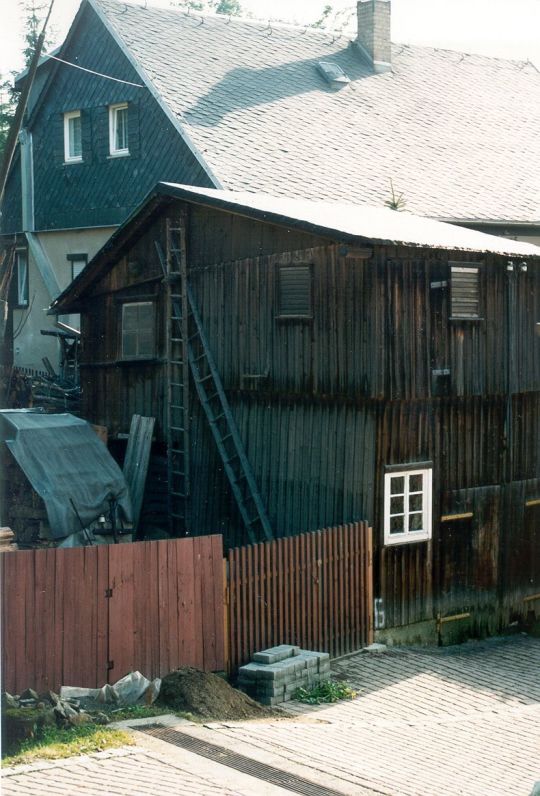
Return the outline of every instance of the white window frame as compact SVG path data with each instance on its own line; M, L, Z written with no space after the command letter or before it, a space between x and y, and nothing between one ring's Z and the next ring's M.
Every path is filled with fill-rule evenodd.
M68 259L70 263L71 269L71 282L83 271L86 266L88 262L88 256L85 254L78 255L68 255Z
M428 540L432 538L432 468L427 466L417 467L412 466L387 471L384 476L384 546L410 543ZM422 528L418 530L409 530L410 518L415 512L411 511L409 505L409 494L422 494ZM391 519L395 516L404 516L404 531L400 533L390 533ZM422 475L422 493L415 492L410 493L410 482L411 476ZM392 479L404 477L404 493L391 494ZM391 497L403 497L403 512L391 514Z
M136 360L153 359L155 355L156 343L155 314L155 303L152 301L134 301L132 302L126 302L122 304L121 321L121 330L120 328L121 338L120 344L121 352L121 360ZM152 309L152 352L147 354L142 354L138 353L132 354L126 354L124 348L124 333L125 335L124 325L125 309L135 307L150 306ZM139 340L137 337L137 349L139 346Z
M82 162L83 158L82 153L82 125L81 110L69 112L64 114L64 159L66 163L75 163ZM73 154L71 149L70 126L70 121L78 117L80 121L81 137L80 145L81 147L81 152L77 155Z
M17 288L17 299L16 306L20 308L26 308L29 304L29 287L28 280L29 278L28 249L17 249L16 252ZM25 267L21 269L21 256L25 257L22 261ZM24 275L24 281L21 280L21 275Z
M128 103L125 102L109 106L109 153L111 157L122 156L129 155L129 141L128 128L126 127L126 147L120 148L116 148L116 140L118 120L118 111L128 111ZM127 117L126 119L126 124L127 126Z

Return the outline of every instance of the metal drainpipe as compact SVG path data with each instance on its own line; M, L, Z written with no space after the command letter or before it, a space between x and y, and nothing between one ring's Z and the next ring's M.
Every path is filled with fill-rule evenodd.
M503 457L501 479L501 522L499 536L498 570L497 577L497 592L499 608L499 616L501 621L504 596L504 588L506 577L506 551L511 539L511 534L509 530L513 515L512 506L512 484L514 477L513 420L513 405L512 401L516 386L516 370L517 366L515 353L515 314L516 310L518 269L523 268L522 263L518 266L513 261L508 261L506 267L506 360L506 395L502 453Z

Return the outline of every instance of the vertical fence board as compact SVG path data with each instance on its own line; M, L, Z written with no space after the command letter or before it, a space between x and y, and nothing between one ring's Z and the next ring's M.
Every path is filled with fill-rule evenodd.
M372 600L371 530L364 522L344 526L234 549L229 552L229 643L232 670L249 661L257 649L282 643L297 643L306 648L329 652L334 657L352 651L372 642L371 620Z
M183 539L178 542L177 553L177 562L178 566L177 577L179 621L181 629L181 638L179 644L180 659L186 665L195 666L197 657L195 651L197 641L196 636L195 613L194 607L196 598L195 591L193 547L190 540Z

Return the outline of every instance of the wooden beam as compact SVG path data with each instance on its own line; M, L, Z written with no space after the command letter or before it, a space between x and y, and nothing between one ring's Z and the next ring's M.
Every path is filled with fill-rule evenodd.
M441 523L473 518L474 515L473 512L465 512L461 513L451 514L441 516L440 521Z

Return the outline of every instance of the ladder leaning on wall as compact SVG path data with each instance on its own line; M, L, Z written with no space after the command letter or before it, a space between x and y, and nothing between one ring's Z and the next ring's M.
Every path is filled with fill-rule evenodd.
M155 242L167 286L167 318L168 402L168 438L170 510L173 534L177 535L182 525L185 533L190 533L189 498L190 494L189 377L191 373L198 397L208 422L250 543L274 538L269 518L213 357L187 276L186 233L185 216L174 222L167 218L167 249L165 257L159 243Z

